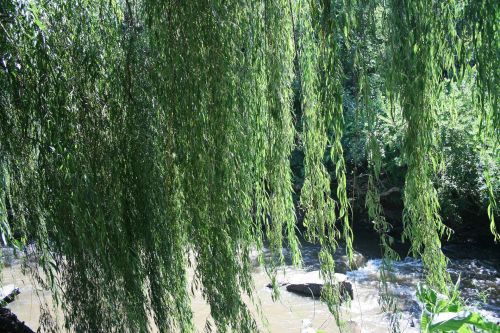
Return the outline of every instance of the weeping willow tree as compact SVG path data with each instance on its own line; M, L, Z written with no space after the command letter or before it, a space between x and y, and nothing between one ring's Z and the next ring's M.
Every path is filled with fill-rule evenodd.
M343 89L342 50L377 37L362 31L376 28L362 19L365 8L383 8L389 66L376 66L387 79L387 95L402 111L407 125L404 156L408 166L405 191L405 235L416 255L422 255L430 283L444 290L449 280L439 241L446 230L441 221L432 177L439 165L434 136L435 112L440 106L436 97L443 84L443 72L450 72L457 81L466 66L477 68L477 108L481 110L488 138L498 131L498 3L489 0L464 2L347 0L341 1L273 0L230 2L220 0L179 2L163 0L0 1L0 50L2 58L0 104L0 219L3 235L22 246L31 243L30 252L39 262L31 273L63 309L65 327L76 331L103 332L194 331L189 289L200 289L211 310L211 316L218 331L253 332L259 329L244 300L244 295L253 296L250 253L255 247L274 284L277 268L284 263L283 245L290 248L294 265L301 262L292 195L292 181L289 158L298 135L303 146L305 182L300 203L305 212L306 239L321 244L320 263L326 286L324 296L334 314L341 300L335 283L333 255L341 239L352 256L352 242L343 147ZM372 172L367 205L388 257L393 256L376 188L380 171L379 143L370 136L369 154ZM358 51L359 92L371 126L377 119L370 110L366 60ZM294 78L299 82L303 132L295 131L292 103ZM494 234L495 199L490 195L491 227ZM327 159L336 165L333 178L324 167ZM270 259L262 255L265 243L272 250Z

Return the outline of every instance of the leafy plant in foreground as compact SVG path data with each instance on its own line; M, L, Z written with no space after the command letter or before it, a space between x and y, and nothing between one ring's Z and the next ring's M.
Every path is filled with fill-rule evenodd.
M441 294L423 284L418 284L416 296L418 300L423 303L421 322L421 331L426 333L439 332L456 332L460 333L475 332L487 332L496 333L500 332L500 326L483 318L479 313L472 311L463 305L460 299L458 288L459 281L458 281L449 297Z

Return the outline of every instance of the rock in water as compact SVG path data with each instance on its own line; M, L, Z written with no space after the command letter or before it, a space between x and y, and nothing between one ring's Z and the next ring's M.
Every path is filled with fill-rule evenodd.
M9 303L13 301L16 295L20 294L19 288L16 287L12 284L8 284L10 285L6 285L1 288L0 289L0 303Z
M334 256L335 266L335 272L344 274L348 271L352 270L356 270L362 267L366 264L366 258L360 253L354 250L353 256L353 260L350 266L349 264L349 260L344 248L339 247L336 252Z
M5 333L34 333L34 331L32 330L19 320L16 315L12 313L9 309L5 308L0 308L0 332Z
M321 291L323 286L322 284L312 283L303 283L301 284L290 284L286 286L286 290L300 295L313 297L314 298L319 298L321 295Z
M286 286L286 290L293 293L301 295L315 298L319 298L321 295L322 289L324 285L324 282L320 275L320 271L314 271L306 273L300 274L296 274L287 282ZM343 274L336 273L335 276L336 280L339 285L341 295L344 299L348 297L353 300L353 292L351 283L347 281L347 276Z
M303 296L307 296L315 298L320 298L323 287L323 284L311 283L305 283L303 284L290 284L286 286L286 290ZM347 281L344 281L339 283L340 292L341 296L344 300L348 298L353 299L353 292L351 283Z

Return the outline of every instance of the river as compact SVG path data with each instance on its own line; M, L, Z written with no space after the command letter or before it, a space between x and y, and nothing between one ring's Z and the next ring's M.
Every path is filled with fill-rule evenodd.
M260 321L261 330L275 333L300 332L304 322L309 321L312 327L327 332L365 332L376 333L389 332L389 316L383 313L379 304L379 268L382 261L377 257L378 249L369 242L357 242L355 246L368 260L362 268L347 273L348 279L353 284L354 300L349 304L343 304L341 312L345 323L340 331L333 317L329 312L325 304L320 301L290 293L283 288L280 299L276 302L272 301L270 289L266 287L270 280L262 268L256 267L253 272L256 292L261 305L262 312L267 319L267 325ZM442 250L450 257L449 272L454 279L461 275L461 288L463 296L468 304L489 319L496 322L500 321L500 262L498 247L482 249L476 245L446 245ZM401 332L419 332L420 307L415 297L415 288L418 282L423 281L423 269L420 259L406 258L394 263L395 280L390 283L390 289L398 306L399 311L397 317ZM20 287L21 293L9 307L18 317L34 330L38 329L38 320L40 315L38 297L45 297L50 300L48 293L39 290L37 296L30 279L22 274L19 265L3 268L2 277L4 284L14 284ZM317 255L319 247L303 242L302 247L304 266L300 269L289 266L282 267L281 271L289 278L295 275L318 269ZM196 293L192 300L195 324L198 332L202 332L209 314L209 308L200 295Z

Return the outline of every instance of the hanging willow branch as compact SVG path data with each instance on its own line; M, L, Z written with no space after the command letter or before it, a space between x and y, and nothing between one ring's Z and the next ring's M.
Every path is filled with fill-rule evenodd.
M404 236L412 242L412 253L422 256L425 266L429 272L427 276L430 283L444 291L449 278L446 269L446 259L442 253L440 239L446 229L439 216L439 204L436 191L432 182L432 177L438 166L438 157L435 151L435 131L437 102L436 92L443 88L439 79L441 75L441 67L447 51L440 25L442 17L448 18L446 11L453 5L439 4L432 1L395 1L391 3L390 25L392 23L390 40L392 67L391 76L388 81L390 91L399 98L405 120L408 126L405 139L405 157L408 167L404 196L405 211L404 215L405 229ZM399 69L405 68L404 72Z
M500 91L500 74L498 69L500 66L499 48L500 42L500 22L499 18L500 8L500 4L496 1L482 0L484 1L471 1L466 4L465 9L465 17L468 24L466 28L472 36L472 43L473 61L477 70L477 77L476 77L478 89L476 90L478 106L481 111L481 119L480 134L482 141L485 146L489 145L493 146L494 160L500 160L499 152L500 136L500 111L499 107ZM496 228L495 217L498 213L498 209L495 196L494 195L489 166L486 166L484 173L487 187L489 203L488 210L488 216L490 220L490 229L496 242L500 240L500 235ZM461 63L462 71L465 71L467 58Z
M376 37L381 33L377 29L377 16L382 14L384 8L375 1L369 0L362 0L355 4L356 18L354 24L355 39L352 45L354 56L354 66L356 77L356 112L366 119L366 152L369 175L368 173L367 189L365 199L365 205L368 217L373 224L375 231L379 234L382 257L380 268L380 304L383 310L390 314L389 321L391 332L400 332L397 302L390 291L390 283L394 280L392 263L400 257L392 247L394 240L390 233L393 226L386 220L380 198L379 187L383 161L381 145L377 137L378 123L377 107L376 102L379 98L375 82L374 74L368 74L372 72L379 73L384 65L379 59L372 61L371 56L382 57L382 50L373 51L372 49L381 46Z
M329 2L315 1L297 1L298 35L298 63L301 88L302 116L304 132L303 139L305 157L304 166L305 180L301 195L301 204L306 212L304 225L307 229L306 235L308 239L321 245L319 256L321 271L326 283L322 296L338 320L338 307L340 303L340 296L334 276L335 264L333 256L337 248L341 233L336 223L338 219L342 224L342 236L345 241L348 257L352 259L352 232L349 222L349 203L347 198L345 165L341 141L343 129L342 84L343 75L340 57L340 50L342 41L341 32L346 31L348 22L344 17L337 23L342 11ZM325 153L329 147L329 157L335 166L335 175L337 183L336 192L331 190L331 180L325 166ZM337 201L333 198L335 192Z
M256 247L274 282L276 269L284 263L283 244L289 245L294 265L301 262L296 232L289 157L296 137L292 107L294 74L300 82L305 180L300 202L305 212L306 239L321 244L321 270L326 281L325 298L336 316L340 299L335 287L333 256L340 240L345 241L348 254L352 255L352 234L346 190L346 167L342 143L344 74L341 50L350 44L362 1L264 0L243 2L213 1L133 0L35 1L2 0L0 8L0 230L6 238L15 238L21 247L29 242L39 264L32 273L63 309L65 328L80 332L103 332L194 331L189 289L199 289L210 306L213 323L219 332L251 332L259 330L243 298L253 293L250 253ZM389 96L401 105L406 123L405 156L408 167L405 192L405 237L412 242L414 253L422 255L432 283L444 289L448 279L446 261L440 250L440 238L446 231L439 217L439 207L432 180L438 164L434 131L442 71L458 72L469 63L470 54L455 47L471 36L477 70L480 99L490 133L498 129L498 75L497 69L498 5L492 1L466 2L463 15L457 2L392 0L388 3L373 1L388 11L390 70L384 70ZM385 243L389 243L376 188L381 163L374 136L370 136L369 159L371 171L368 211ZM368 95L362 67L360 86L366 110ZM456 33L458 18L465 20L463 35ZM269 260L262 255L265 243L273 252ZM332 176L325 165L328 159L336 166ZM376 116L369 113L369 129L375 126Z

